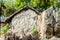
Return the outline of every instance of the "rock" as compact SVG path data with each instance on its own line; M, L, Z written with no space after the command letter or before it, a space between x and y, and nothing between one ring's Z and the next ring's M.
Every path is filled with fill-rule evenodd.
M6 32L9 33L11 32L13 34L11 35L7 35L6 37L7 39L5 40L10 40L8 39L13 40L13 39L16 40L40 40L39 38L41 38L41 40L55 40L60 40L60 11L56 12L53 10L53 7L51 7L49 8L43 12L42 13L41 15L38 15L33 11L29 9L25 11L23 11L19 13L15 16L14 16L9 24L11 24L11 28L12 32L11 31ZM32 29L35 25L36 30L40 33L41 33L41 36L37 37L38 36L31 36L32 32ZM58 39L58 37L59 37L59 38Z
M46 38L48 38L48 39L52 37L53 37L53 29L50 24L48 26L47 24L46 34Z
M23 37L22 40L40 40L39 37L35 36L36 37L33 37L30 35Z
M46 30L46 34L47 38L50 38L54 36L55 35L54 30L56 21L54 12L53 11L53 7L50 8L46 10L45 19Z
M9 33L5 35L5 40L14 40L13 35L10 33Z
M44 40L45 38L49 38L53 37L55 24L56 22L55 17L53 13L55 13L53 11L53 7L51 7L49 8L42 13L42 21L41 30L42 34L40 35L42 35L42 39L40 40Z
M60 40L60 38L58 38L54 36L48 40Z
M17 36L20 36L20 38L24 38L23 37L32 33L32 28L35 26L38 32L40 32L40 20L38 15L33 11L29 9L27 11L23 11L15 16L14 17L11 22L12 23L10 23L12 28L11 28L14 34L15 32Z
M32 36L30 35L23 37L22 40L32 40Z
M60 37L60 9L57 13L56 11L56 22L55 31L55 35L56 37Z

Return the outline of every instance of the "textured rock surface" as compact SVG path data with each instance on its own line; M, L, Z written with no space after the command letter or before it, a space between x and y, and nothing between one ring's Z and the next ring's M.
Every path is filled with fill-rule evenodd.
M55 31L55 35L56 37L60 37L60 9L57 13L56 11L56 20Z
M40 21L38 20L40 20L38 15L33 11L29 9L30 10L24 11L18 14L12 19L11 24L13 33L16 33L17 36L21 36L19 37L21 38L26 35L28 35L32 33L32 28L35 26L38 32L40 32Z
M51 8L46 11L45 20L45 24L47 28L46 31L46 36L47 38L51 38L52 37L54 33L53 34L54 30L54 27L56 26L54 26L56 22L53 14L53 8Z
M50 9L45 10L42 14L42 18L41 29L41 34L42 32L41 37L42 35L41 40L49 40L47 39L52 40L49 38L52 38L54 34L54 31L56 20L55 21L56 14L53 14L56 12L53 11L53 7L48 8Z
M41 29L41 34L42 32L41 36L42 34L41 40L60 40L60 10L56 12L54 11L52 7L48 9L42 13L42 18Z
M48 39L52 37L53 35L53 29L51 25L47 25L46 34L46 38L48 38Z
M10 23L12 27L11 29L12 29L13 32L13 34L15 33L15 36L19 38L20 37L20 38L23 38L23 40L28 40L28 39L31 39L31 36L30 35L32 33L32 28L35 26L38 32L41 32L41 36L40 36L41 40L60 40L60 10L56 12L53 10L53 7L50 8L41 13L41 15L37 15L35 12L29 9L30 10L24 11L18 14L16 16L14 16L14 18L12 20L11 23ZM0 37L0 40L3 40L4 39L4 37ZM29 35L28 37L27 35ZM12 35L13 36L13 35Z

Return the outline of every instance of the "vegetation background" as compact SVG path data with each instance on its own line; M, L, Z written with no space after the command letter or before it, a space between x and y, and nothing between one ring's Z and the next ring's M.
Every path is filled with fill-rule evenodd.
M7 17L15 12L15 11L20 9L26 5L31 6L37 10L41 12L44 10L45 10L51 6L53 6L55 10L58 10L60 7L60 0L0 0L0 14L5 16L6 17Z

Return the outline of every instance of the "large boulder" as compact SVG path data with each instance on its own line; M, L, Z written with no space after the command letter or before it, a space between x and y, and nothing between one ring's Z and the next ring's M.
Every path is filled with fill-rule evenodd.
M15 16L14 17L11 22L10 25L11 23L12 30L14 34L15 32L17 36L20 36L20 38L24 38L23 37L32 33L32 29L35 25L36 30L39 32L40 32L40 21L39 16L36 14L37 13L29 9L27 11L23 11Z

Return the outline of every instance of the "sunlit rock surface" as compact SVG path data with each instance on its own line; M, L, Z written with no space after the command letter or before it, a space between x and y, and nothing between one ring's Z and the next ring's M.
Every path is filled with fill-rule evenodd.
M42 16L41 31L42 34L41 34L41 40L56 40L57 39L58 40L58 38L55 37L55 31L56 29L55 29L55 26L56 26L56 12L53 10L53 7L48 8L47 10L45 10L44 12L42 12L41 16ZM60 34L60 33L59 33ZM53 36L54 36L54 37ZM55 38L54 37L55 37Z
M13 33L16 33L17 36L21 36L19 37L21 38L26 35L28 35L32 33L32 28L35 26L38 32L40 32L40 16L38 15L33 11L29 9L26 11L24 11L18 14L12 19L11 24Z
M42 34L41 40L60 40L60 10L56 12L52 9L54 8L52 7L46 10L42 13L42 20L41 29L41 34L42 32L41 36Z

